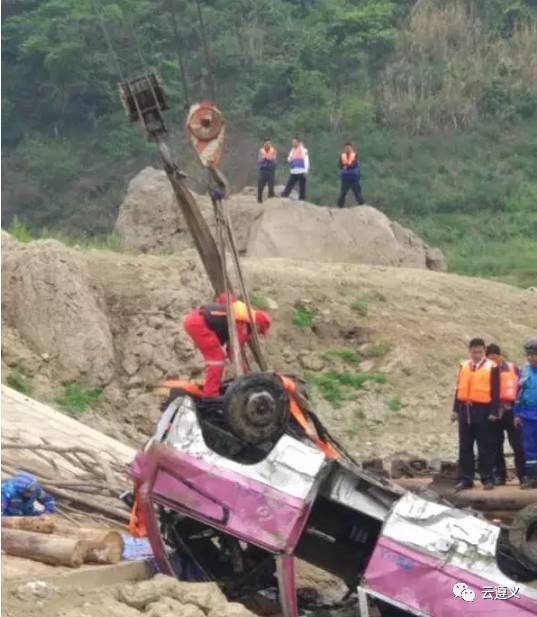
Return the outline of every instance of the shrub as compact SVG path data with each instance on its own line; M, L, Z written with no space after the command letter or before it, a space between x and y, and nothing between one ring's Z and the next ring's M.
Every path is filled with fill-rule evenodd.
M255 309L264 310L269 310L269 304L267 299L263 295L256 293L252 293L250 297L250 301L252 305Z
M30 395L33 389L28 377L24 373L21 369L14 368L10 370L10 371L7 377L7 384L12 388L26 395Z
M76 382L70 382L65 384L62 392L57 395L56 402L66 411L72 414L82 412L86 410L96 403L101 396L103 391L99 388L89 389L84 389Z
M66 242L71 245L77 244L85 248L91 249L104 250L115 252L121 252L122 249L120 237L115 233L100 235L85 237L81 239L69 238Z
M383 385L386 381L386 376L379 374L359 373L347 371L340 372L334 371L326 371L318 375L314 375L310 378L312 382L319 390L323 398L337 407L344 401L351 401L356 399L356 395L352 390L360 390L367 381L372 381Z
M323 353L323 358L326 359L338 358L349 364L358 364L361 360L361 356L352 350L347 348L343 348L339 349L330 349Z
M15 239L23 243L27 243L35 239L25 222L20 220L16 215L12 220L7 230L10 235Z
M361 295L357 295L351 305L351 309L361 317L366 317L368 313L368 302L365 297Z
M400 410L401 408L401 402L400 397L396 395L388 401L388 406L390 410L395 412Z
M300 327L306 328L311 326L313 322L313 313L309 309L301 308L296 308L293 315L292 320L293 325Z

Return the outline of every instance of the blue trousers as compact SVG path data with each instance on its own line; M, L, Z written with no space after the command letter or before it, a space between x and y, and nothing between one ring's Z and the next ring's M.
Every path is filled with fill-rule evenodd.
M522 440L526 463L526 475L532 477L537 477L537 419L532 419L522 418Z

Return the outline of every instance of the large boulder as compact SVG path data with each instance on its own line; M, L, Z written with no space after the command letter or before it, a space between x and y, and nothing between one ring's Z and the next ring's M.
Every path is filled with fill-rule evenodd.
M146 167L129 184L126 196L121 206L115 227L116 232L120 236L123 248L139 250L144 252L152 250L179 250L192 246L191 241L188 236L186 225L177 204L165 172Z
M310 203L280 198L267 199L262 206L256 202L255 191L246 188L236 195L232 195L226 203L231 218L240 254L254 257L279 257L300 260L414 267L445 270L445 261L440 251L429 247L411 231L392 221L379 211L369 206L344 209L320 207ZM132 180L119 213L116 228L124 248L148 251L177 252L194 245L164 172L148 167ZM209 197L194 195L201 211L210 226L214 231L214 217Z
M86 257L54 240L45 240L23 244L10 240L3 243L2 258L2 316L4 324L15 331L33 353L45 358L49 357L56 368L55 378L64 381L82 379L93 385L105 385L112 380L114 373L114 351L111 333L99 292L89 274L86 263Z
M369 206L345 209L324 208L301 202L296 202L286 199L272 199L264 206L262 215L250 231L246 251L247 255L255 257L282 257L299 260L327 262L344 262L377 265L402 266L425 268L427 264L427 248L423 241L411 232L392 222L382 213Z

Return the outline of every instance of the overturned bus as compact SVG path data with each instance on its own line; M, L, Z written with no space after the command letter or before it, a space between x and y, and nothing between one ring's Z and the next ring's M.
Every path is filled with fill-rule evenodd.
M502 617L526 617L537 613L537 561L532 559L537 523L528 524L524 551L515 551L508 541L508 531L475 514L408 492L389 481L365 471L329 439L307 405L298 380L288 376L250 374L223 386L222 399L204 401L196 385L169 381L170 394L153 437L137 455L130 469L138 488L137 494L151 545L160 570L183 579L217 581L231 599L277 585L282 613L287 617L299 615L295 582L295 560L300 558L344 580L358 615L368 617L373 608L382 615L417 615L433 617L458 617L462 613Z

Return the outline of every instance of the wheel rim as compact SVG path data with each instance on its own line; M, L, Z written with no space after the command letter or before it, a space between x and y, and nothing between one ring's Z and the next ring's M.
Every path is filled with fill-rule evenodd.
M276 403L273 397L266 391L262 391L250 395L245 406L246 416L253 425L260 427L266 426L272 423L276 409Z

